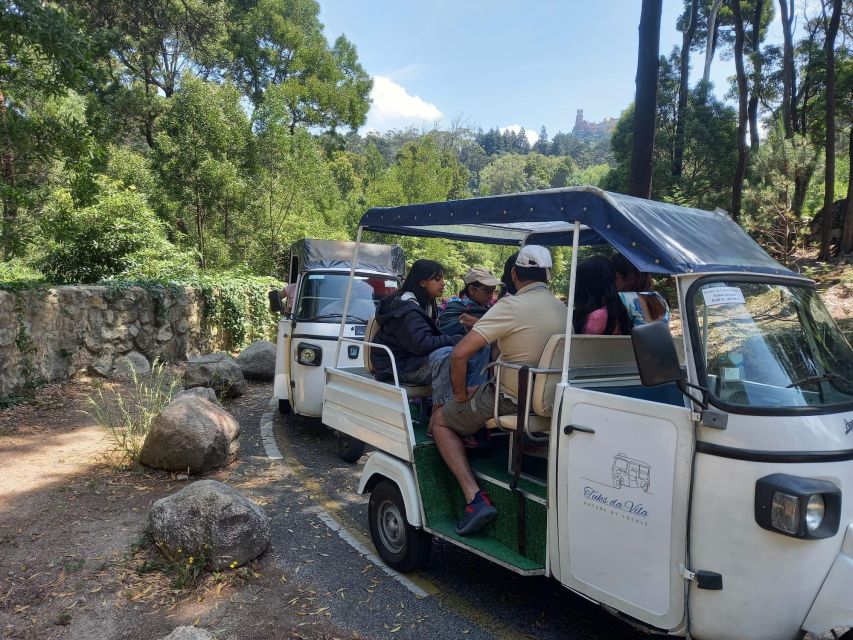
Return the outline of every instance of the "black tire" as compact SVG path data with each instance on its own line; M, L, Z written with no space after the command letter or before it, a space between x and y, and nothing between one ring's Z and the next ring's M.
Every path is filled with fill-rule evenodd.
M340 456L344 461L352 463L358 461L365 451L365 443L353 437L338 432L338 451Z
M278 399L278 408L279 412L283 415L289 415L292 411L291 405L288 399Z
M396 484L388 480L382 480L373 489L370 496L368 514L371 537L380 556L388 566L403 573L411 572L423 566L428 559L432 542L432 536L408 523L403 499Z

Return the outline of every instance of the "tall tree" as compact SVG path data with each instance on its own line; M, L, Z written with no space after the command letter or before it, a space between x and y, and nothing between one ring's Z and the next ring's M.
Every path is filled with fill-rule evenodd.
M751 49L749 57L751 65L751 86L749 90L749 97L747 107L750 137L750 148L752 152L758 151L759 145L758 118L758 109L762 70L762 60L760 45L763 35L762 31L764 19L764 0L754 0L750 40Z
M639 28L635 107L634 116L634 132L629 183L629 194L645 198L650 198L652 184L652 162L654 150L656 110L659 62L658 58L662 7L662 0L643 0Z
M232 74L247 97L258 107L267 99L279 100L288 108L291 132L299 125L333 129L344 125L354 129L362 125L366 118L372 81L359 62L354 45L343 36L338 37L330 48L319 20L319 4L314 0L258 0L246 3L249 7L237 22L232 34L234 55ZM273 97L267 94L274 90Z
M782 118L786 139L792 138L795 132L794 125L796 118L794 100L796 82L795 75L793 40L794 0L779 0L783 33L783 95L781 104Z
M832 232L835 173L835 136L836 132L835 113L835 83L836 79L835 62L835 42L839 27L842 5L842 0L831 0L832 12L827 28L824 46L827 76L826 85L826 116L824 202L823 206L821 242L819 258L827 261L830 257L830 249Z
M736 69L738 92L738 136L737 140L738 158L732 190L731 216L737 223L740 219L743 187L748 159L748 149L746 143L746 139L748 115L748 93L747 82L744 64L744 45L745 37L740 0L730 0L735 22L735 35L734 56Z
M690 64L689 66L690 51L698 20L698 0L688 0L689 3L681 20L681 27L683 35L680 59L680 77L676 123L674 154L672 171L674 176L681 176L682 171L685 141L685 126Z
M714 54L717 35L717 21L719 13L724 0L713 0L709 9L706 41L706 45L703 74L703 83L708 84L710 80L710 69Z

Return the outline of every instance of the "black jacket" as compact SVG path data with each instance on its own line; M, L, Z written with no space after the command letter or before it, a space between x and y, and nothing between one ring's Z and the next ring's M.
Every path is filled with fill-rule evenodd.
M418 304L416 300L404 300L399 296L391 296L382 300L377 310L376 319L380 327L374 339L378 343L388 346L394 355L397 367L398 374L412 372L427 362L430 353L442 347L455 345L462 336L445 336L438 328L436 324ZM384 349L373 348L371 352L371 360L378 380L391 380L393 375L388 353Z

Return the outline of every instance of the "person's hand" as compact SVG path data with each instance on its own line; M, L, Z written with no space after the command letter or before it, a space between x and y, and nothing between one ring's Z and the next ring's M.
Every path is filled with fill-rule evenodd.
M466 313L462 313L459 317L459 321L462 326L468 331L477 323L478 318L470 314Z

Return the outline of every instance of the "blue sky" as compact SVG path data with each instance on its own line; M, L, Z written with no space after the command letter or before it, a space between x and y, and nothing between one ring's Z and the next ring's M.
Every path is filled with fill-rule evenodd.
M606 117L617 117L634 97L640 0L604 0L596 3L573 0L530 0L526 2L503 0L368 0L319 0L326 34L330 41L342 33L356 45L361 63L374 79L373 104L363 131L374 129L382 131L409 126L429 126L437 120L445 127L460 118L467 126L488 128L522 126L536 135L543 124L551 137L558 131L571 132L577 109L583 109L586 120L599 121ZM683 3L679 0L664 0L660 52L667 53L682 40L674 25ZM716 59L711 73L719 94L724 93L734 65ZM700 75L704 57L694 55L691 83Z

